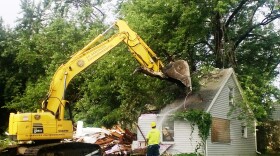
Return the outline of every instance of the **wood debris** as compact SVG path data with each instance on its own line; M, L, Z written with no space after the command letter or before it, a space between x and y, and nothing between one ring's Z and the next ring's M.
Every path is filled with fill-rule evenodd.
M118 125L114 125L111 129L101 128L92 128L82 129L85 131L81 132L78 132L81 134L77 135L74 135L74 141L76 142L80 142L96 144L100 145L100 146L103 151L104 155L130 155L131 153L131 145L134 139L135 141L136 139L136 134L133 133L126 129L124 130Z

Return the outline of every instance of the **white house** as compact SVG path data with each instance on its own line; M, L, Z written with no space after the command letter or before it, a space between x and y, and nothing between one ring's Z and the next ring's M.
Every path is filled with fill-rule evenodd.
M273 106L274 110L272 112L271 117L273 121L280 121L280 104L274 104Z
M144 138L150 129L150 124L153 120L157 122L157 128L162 131L161 142L161 147L160 149L161 153L165 152L173 155L183 153L193 153L197 152L209 156L229 155L236 156L247 156L256 155L256 137L255 124L254 120L246 120L240 117L247 117L250 113L250 111L246 104L242 103L243 99L241 93L242 92L233 69L229 68L230 69L216 69L200 81L201 87L199 91L191 94L185 99L179 99L165 108L158 114L142 114L138 119L138 124L139 128L137 134L138 142L137 146L145 146L145 140ZM175 111L190 110L192 109L198 109L211 114L212 118L212 123L209 135L203 147L200 145L201 139L198 135L198 129L195 125L193 131L189 121L169 120ZM168 137L163 137L167 130L171 133Z

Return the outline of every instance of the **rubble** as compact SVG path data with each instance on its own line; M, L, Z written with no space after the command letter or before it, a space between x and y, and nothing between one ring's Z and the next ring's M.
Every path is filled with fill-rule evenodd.
M113 126L111 129L101 128L83 128L83 123L79 121L77 125L77 130L73 137L73 141L76 142L80 142L96 144L100 145L101 148L105 156L112 155L130 155L132 150L131 147L133 140L136 140L136 134L133 133L126 129L124 130L118 125Z

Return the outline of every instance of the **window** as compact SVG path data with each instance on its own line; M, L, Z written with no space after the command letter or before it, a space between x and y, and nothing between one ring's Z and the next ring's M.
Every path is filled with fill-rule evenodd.
M162 124L162 141L165 142L171 141L172 143L174 140L174 121L170 120L168 120Z
M233 87L229 87L229 104L230 106L234 106L234 88Z
M217 118L213 117L212 119L211 134L211 140L212 142L223 143L230 143L230 121L226 119Z
M242 136L243 138L247 138L247 126L244 124L242 124L241 129Z

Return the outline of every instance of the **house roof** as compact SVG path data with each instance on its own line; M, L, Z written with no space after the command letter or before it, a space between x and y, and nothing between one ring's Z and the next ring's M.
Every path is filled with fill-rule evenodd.
M199 83L201 84L200 90L187 96L185 99L178 99L173 103L169 105L160 112L162 113L167 112L171 112L171 110L185 110L196 109L203 110L209 112L210 108L211 108L222 89L223 87L234 72L232 68L229 68L225 69L216 69L211 72L208 74L203 76ZM235 76L234 75L233 77L236 82L237 80ZM241 88L238 85L239 89Z
M233 69L231 68L227 68L229 69L216 69L214 70L209 74L203 77L201 81L200 82L201 87L199 91L193 95L189 98L193 98L192 96L195 98L200 100L195 100L200 102L192 102L185 104L187 105L187 109L199 109L204 110L208 112L214 103L216 99L223 87L226 83L230 77L233 73Z

